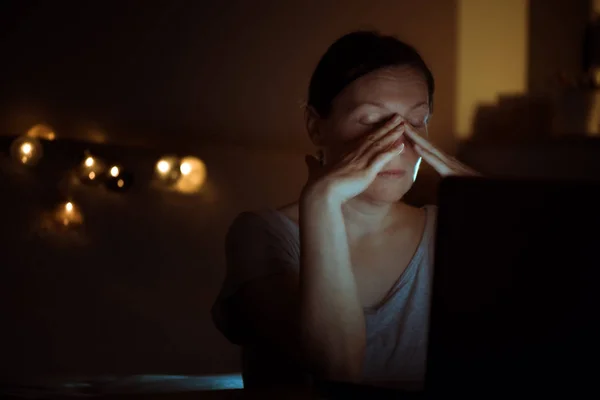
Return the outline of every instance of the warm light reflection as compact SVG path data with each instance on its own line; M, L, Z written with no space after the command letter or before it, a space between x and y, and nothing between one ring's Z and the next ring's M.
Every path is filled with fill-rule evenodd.
M50 126L42 124L37 124L28 130L26 136L39 139L51 141L55 139L56 135L54 131Z
M86 158L85 162L85 166L90 167L94 166L95 162L94 158L90 156Z
M88 175L88 177L90 180L94 180L96 176L95 172L91 171Z
M124 183L123 179L118 179L117 184L117 185L119 188L123 188L124 184Z
M206 165L199 159L195 157L183 157L180 166L181 175L174 185L175 189L183 193L191 193L199 191L205 182L207 177Z
M119 167L115 166L112 166L109 171L111 176L114 177L115 177L119 176L120 172L120 171Z

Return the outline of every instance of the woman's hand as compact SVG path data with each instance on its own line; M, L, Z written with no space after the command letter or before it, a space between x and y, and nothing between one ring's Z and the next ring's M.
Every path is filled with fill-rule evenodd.
M322 165L317 159L310 155L305 158L309 171L309 179L302 196L318 196L319 200L323 200L323 195L329 201L340 205L365 191L374 180L382 169L391 159L404 151L405 144L399 140L404 132L405 123L400 116L395 116L375 132L366 137L355 150L349 153L338 162L330 165Z
M456 159L445 154L426 139L411 125L407 122L405 122L405 135L413 144L416 152L425 161L433 167L442 177L451 176L479 176L480 174L467 166L461 163Z

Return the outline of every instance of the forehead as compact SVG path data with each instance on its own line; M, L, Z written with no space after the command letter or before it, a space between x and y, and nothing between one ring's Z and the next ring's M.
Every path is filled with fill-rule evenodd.
M374 71L356 80L350 84L336 97L334 104L345 110L352 109L366 103L372 103L384 105L387 108L400 112L402 108L414 106L416 104L428 102L428 92L427 83L422 73L414 68L407 66L401 66L399 67L390 67Z

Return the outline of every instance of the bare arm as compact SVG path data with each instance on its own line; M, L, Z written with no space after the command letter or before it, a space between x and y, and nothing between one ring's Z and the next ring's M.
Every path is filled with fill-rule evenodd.
M319 374L329 379L354 381L360 379L366 339L366 331L363 311L357 293L356 283L352 269L344 221L341 208L338 204L322 201L323 196L313 196L309 194L302 200L300 208L301 246L300 292L300 322L302 329L302 345L310 359L308 361Z
M275 257L278 252L260 250L248 245L247 255L241 256L239 247L233 244L230 254L236 249L239 253L231 255L230 262L250 262L254 259L277 264L268 266L267 270L278 270L282 272L254 280L243 286L230 300L230 309L234 314L233 318L242 330L237 332L239 344L262 345L274 348L320 378L340 380L355 380L360 376L364 347L365 336L364 317L356 293L354 278L351 268L344 223L339 205L328 206L322 202L307 196L302 202L300 213L301 251L300 274L296 274L293 267L283 265L285 260ZM243 230L228 237L229 241L243 240L242 234L258 237L266 233L253 228L254 232ZM260 253L251 255L252 250Z

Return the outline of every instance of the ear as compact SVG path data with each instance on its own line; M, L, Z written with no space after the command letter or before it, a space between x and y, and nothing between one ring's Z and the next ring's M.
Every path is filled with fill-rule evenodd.
M319 147L322 146L323 140L322 136L319 129L320 122L321 118L315 109L311 106L307 106L305 110L306 127L311 141L314 145Z

